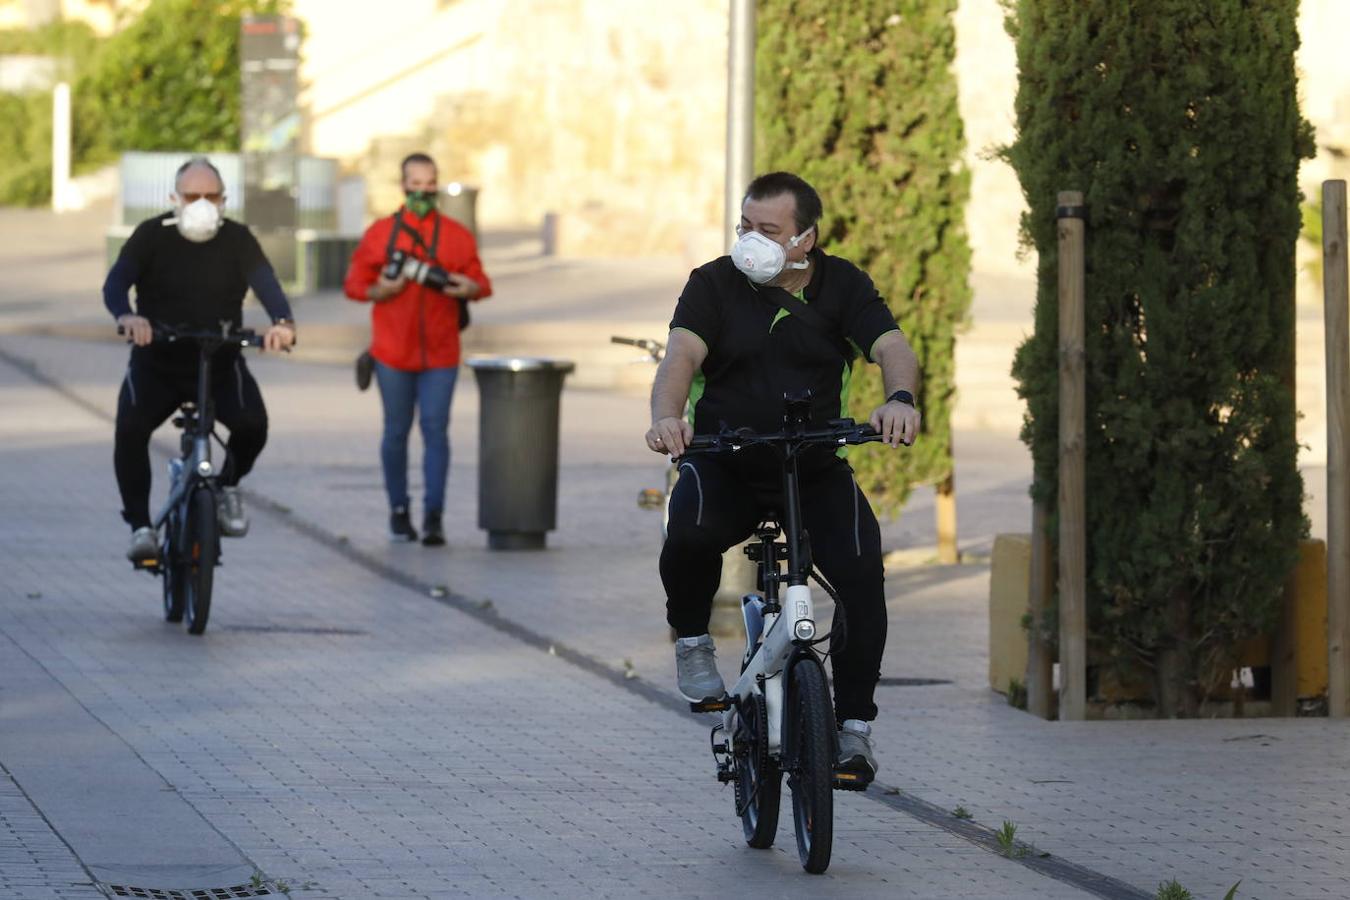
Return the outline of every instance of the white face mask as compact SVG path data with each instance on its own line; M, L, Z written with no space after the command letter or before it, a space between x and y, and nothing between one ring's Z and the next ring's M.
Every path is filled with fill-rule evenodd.
M212 201L203 197L191 203L178 206L176 224L179 231L187 240L195 242L204 242L213 238L221 227L222 219L219 207Z
M787 263L786 251L782 245L757 232L747 231L736 240L730 251L733 263L750 281L756 284L765 284L777 277L785 268L804 269L810 264L806 261ZM788 246L794 249L810 230L808 229L790 239Z

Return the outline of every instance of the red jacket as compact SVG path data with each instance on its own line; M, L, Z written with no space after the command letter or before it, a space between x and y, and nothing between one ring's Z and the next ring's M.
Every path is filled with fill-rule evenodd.
M382 302L372 303L372 356L381 363L397 369L411 371L457 366L460 362L459 307L457 299L410 281L401 292ZM457 221L435 212L419 220L404 209L398 210L403 223L394 246L419 259L427 259L426 252L416 244L408 229L415 230L430 248L437 218L441 224L435 250L436 262L447 271L466 275L480 286L479 301L491 295L491 283L482 266L472 234ZM368 292L386 263L386 251L394 220L392 216L375 221L366 231L351 260L344 284L345 295L356 301L369 302Z

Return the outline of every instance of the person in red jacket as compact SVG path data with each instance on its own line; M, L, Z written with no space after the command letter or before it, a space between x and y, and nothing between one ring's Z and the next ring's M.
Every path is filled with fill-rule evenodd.
M417 152L402 160L401 173L406 202L395 214L369 226L352 257L343 287L351 300L372 303L372 356L385 414L380 456L390 508L390 537L397 541L415 541L419 537L411 521L407 473L408 439L416 409L423 439L425 492L422 543L431 547L445 544L442 517L450 454L448 433L451 403L461 355L460 329L467 302L491 296L491 283L482 266L472 232L436 210L438 169L430 156Z

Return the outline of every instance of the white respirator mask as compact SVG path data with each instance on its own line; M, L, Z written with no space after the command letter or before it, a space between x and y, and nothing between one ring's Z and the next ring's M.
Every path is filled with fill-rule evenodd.
M748 231L738 237L729 252L736 268L755 284L765 284L777 277L785 268L806 269L810 263L806 260L788 263L784 246L755 231ZM809 232L809 228L789 240L788 247L794 249Z
M179 231L186 240L200 243L208 241L216 235L222 225L222 218L220 210L216 203L203 197L187 204L179 206L175 222Z

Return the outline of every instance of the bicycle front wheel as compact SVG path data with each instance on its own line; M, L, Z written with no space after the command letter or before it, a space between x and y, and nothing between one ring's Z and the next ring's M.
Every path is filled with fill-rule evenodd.
M206 627L210 611L214 569L218 558L219 545L216 504L216 497L210 489L203 487L194 492L189 503L186 553L187 557L186 606L188 632L194 635L201 635Z
M832 848L833 813L833 740L834 716L822 667L815 658L802 658L792 667L788 690L788 753L794 824L800 863L806 871L813 874L823 873L829 865Z

